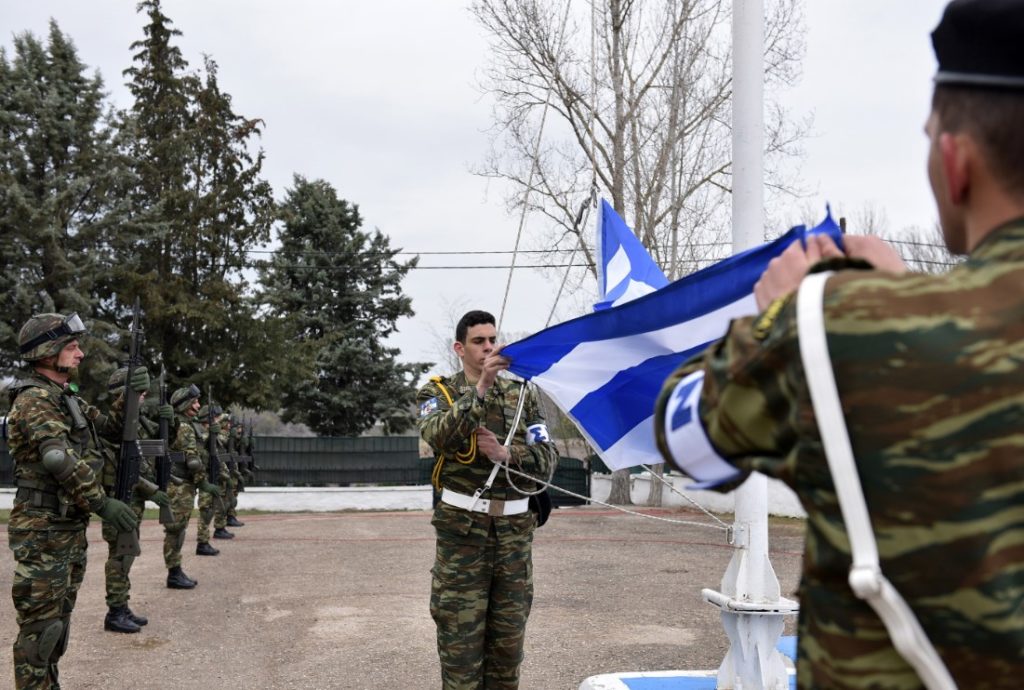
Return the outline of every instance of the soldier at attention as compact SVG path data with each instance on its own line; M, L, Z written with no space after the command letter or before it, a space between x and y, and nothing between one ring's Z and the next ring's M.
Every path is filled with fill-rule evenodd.
M48 313L32 316L20 330L18 340L21 358L30 365L30 372L8 389L12 405L8 418L9 447L14 463L16 493L8 527L9 544L17 564L12 581L12 595L20 631L13 645L14 687L43 689L59 687L58 661L67 650L71 615L85 574L88 518L92 511L122 533L136 529L138 522L130 507L104 494L96 474L102 468L103 456L96 444L100 436L116 441L122 435L120 409L116 403L108 416L79 397L71 377L85 356L78 343L87 330L79 316ZM145 368L134 370L129 387L138 393L150 387Z
M171 500L173 523L165 525L164 558L168 573L166 584L170 589L193 589L198 582L185 574L181 567L181 551L186 537L187 529L195 503L197 491L206 494L215 494L220 490L207 480L206 469L201 450L200 426L196 420L196 415L200 408L200 389L193 384L178 389L171 395L170 402L177 416L177 430L170 446L171 471L182 483L170 485L168 490Z
M104 569L108 611L104 619L104 630L122 633L137 633L148 623L148 618L132 611L129 604L131 586L130 573L135 557L129 554L118 554L116 548L118 532L111 524L103 523L101 533L108 546L108 554ZM140 476L132 494L131 507L138 521L142 521L146 500L151 500L159 506L170 504L169 494L158 490L152 463L144 460L140 469ZM117 444L101 439L104 450L105 459L101 479L104 490L108 495L113 495L119 460L119 449ZM115 399L123 396L129 368L123 367L114 371L108 381L108 390ZM139 438L151 438L155 432L155 423L144 418L140 410L139 425ZM171 405L162 406L158 413L167 418L174 417ZM146 394L140 393L140 403Z
M798 684L801 688L919 688L930 668L946 680L930 687L1019 688L1024 674L1024 613L1022 609L1024 472L1021 431L1024 414L1024 80L1024 2L1003 0L954 0L931 36L939 64L926 134L930 142L927 169L946 245L967 259L943 276L907 273L897 255L879 239L845 236L846 257L826 238L795 244L771 265L755 288L761 316L734 321L727 335L667 380L654 413L659 446L667 460L699 481L730 487L754 470L783 480L797 492L809 517L800 596ZM860 575L878 576L879 570L903 598L926 637L898 651L876 608L878 591L862 589ZM860 545L862 533L875 537L880 567L873 574L852 570L851 542ZM849 435L854 480L834 481L836 430ZM859 476L869 520L846 522L848 487ZM822 377L834 375L839 404L822 432L820 411L836 398L817 395ZM813 341L828 345L824 358L805 360ZM935 664L910 664L924 648L933 649ZM836 270L828 276L805 276L822 268Z
M519 424L512 428L521 393L520 385L497 377L509 364L496 346L495 317L484 311L470 311L457 324L454 347L464 369L450 378L436 377L418 392L420 433L435 455L434 478L441 495L432 520L437 540L429 610L436 624L443 687L447 690L510 690L518 687L526 624L532 603L532 535L538 518L529 508L529 499L513 490L497 463L506 463L533 474L543 473L558 460L533 394L528 394ZM529 491L537 487L525 478L516 484ZM502 444L511 430L514 436L510 446Z

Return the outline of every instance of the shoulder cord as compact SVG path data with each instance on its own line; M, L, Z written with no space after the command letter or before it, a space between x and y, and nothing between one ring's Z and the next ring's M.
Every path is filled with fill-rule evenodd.
M827 345L823 309L825 284L831 272L809 275L800 286L797 304L797 324L801 357L812 403L850 544L852 560L848 581L856 596L869 604L883 622L897 651L914 669L929 690L955 690L956 685L910 607L881 571L877 546L843 415Z
M476 459L477 443L476 435L475 433L470 436L470 446L468 451L455 453L454 459L461 464L467 465L472 463ZM446 457L443 453L439 453L437 460L432 471L431 482L435 489L440 490L440 479L443 466ZM451 395L441 381L440 377L432 377L431 381L436 384L448 403L450 407L454 407L454 401Z

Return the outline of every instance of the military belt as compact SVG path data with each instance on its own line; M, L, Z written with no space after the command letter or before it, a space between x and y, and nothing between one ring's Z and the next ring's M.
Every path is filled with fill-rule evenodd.
M19 486L15 495L15 500L20 503L26 503L35 508L47 508L55 511L59 511L62 505L56 493L47 492L34 488Z
M442 490L441 501L445 503L462 509L494 516L510 516L524 513L529 510L529 498L513 500L484 499L458 493L446 488Z

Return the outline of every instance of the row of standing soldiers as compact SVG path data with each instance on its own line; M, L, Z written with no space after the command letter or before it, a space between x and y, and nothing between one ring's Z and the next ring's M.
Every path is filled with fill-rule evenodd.
M85 573L88 525L91 512L100 516L109 554L104 568L108 611L103 624L107 631L137 633L149 620L129 609L131 566L139 554L138 531L146 500L159 505L165 532L164 555L169 589L192 589L198 584L181 570L181 551L198 492L200 513L196 554L216 555L220 552L209 544L211 521L215 538L233 538L227 527L244 525L236 518L237 495L253 478L252 435L215 406L202 406L199 389L191 384L178 389L166 401L162 384L159 402L144 400L151 386L148 370L138 364L115 371L108 382L113 401L105 412L81 398L73 379L84 356L78 341L87 332L79 316L48 313L32 316L19 332L19 351L29 370L7 389L11 405L6 428L17 488L8 526L9 541L16 563L11 591L20 631L13 646L15 688L59 688L58 661L68 648L71 614ZM120 491L128 456L138 460L127 491Z

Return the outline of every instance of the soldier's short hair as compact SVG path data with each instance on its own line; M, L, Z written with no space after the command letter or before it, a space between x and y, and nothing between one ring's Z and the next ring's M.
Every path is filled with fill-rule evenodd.
M978 144L993 173L1010 193L1024 195L1024 127L1020 127L1024 119L1024 90L974 88L969 86L936 85L931 104L941 132L963 132L969 134Z
M471 327L483 324L487 324L496 325L496 321L494 316L488 312L480 310L472 310L463 315L457 324L455 336L457 342L465 343L468 331Z

